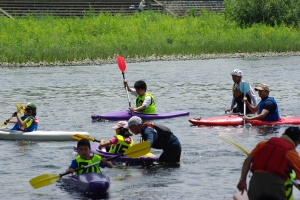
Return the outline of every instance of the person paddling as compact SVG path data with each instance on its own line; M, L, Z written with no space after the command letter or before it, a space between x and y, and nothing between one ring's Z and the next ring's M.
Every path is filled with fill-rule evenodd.
M240 83L243 82L242 79L243 73L242 71L238 69L234 69L230 74L231 74L233 82L234 82L232 90L233 96L231 104L231 107L225 110L225 113L230 112L232 109L233 113L244 113L243 99L244 95L240 88ZM247 100L250 104L252 100L252 103L255 107L257 103L256 95L252 87L250 85L250 88L248 92L246 94ZM250 114L251 112L252 111L248 108L246 108L246 114ZM235 107L233 106L238 105Z
M249 103L245 97L242 101L246 101L246 104L249 109L254 113L257 112L257 115L251 117L245 116L243 116L243 119L247 120L251 120L260 119L266 121L276 121L280 120L280 114L279 116L278 106L274 98L273 97L269 97L269 93L270 91L269 86L263 83L262 83L257 87L254 89L259 92L258 93L259 97L261 97L261 100L257 106L254 106Z
M112 153L119 153L117 154L123 153L130 147L134 145L134 142L132 138L129 137L133 135L130 133L129 132L128 127L128 123L125 121L119 121L116 125L111 128L114 129L116 133L116 136L112 137L109 141L105 141L103 138L100 142L100 144L99 148L106 147L110 146L109 152Z
M135 116L134 116L129 119L128 124L130 131L136 135L140 133L141 133L142 139L145 141L149 141L152 148L158 149L162 149L163 153L160 155L159 160L161 162L172 163L176 163L180 161L181 153L181 145L178 139L173 133L170 129L162 125L154 123L142 122L142 118Z
M95 165L91 167L80 170L75 172L75 174L80 174L94 172L98 173L102 173L100 167L102 168L109 167L107 168L112 168L113 166L111 162L106 160L106 158L102 158L100 155L94 154L90 152L91 148L90 143L87 139L82 139L78 141L77 146L77 151L79 155L74 159L69 167L66 171L67 172L72 173L77 169L81 168L85 166L93 163L100 162L100 164Z
M139 112L146 114L154 114L156 113L156 109L155 104L154 97L152 94L148 93L146 93L147 89L147 86L145 82L141 80L135 82L134 87L134 89L130 88L126 79L124 79L124 83L127 88L127 89L132 95L136 96L136 108L130 107L129 110Z
M12 120L8 120L5 122L9 123L13 123L15 124L13 128L10 130L16 130L20 131L29 132L36 131L38 127L38 121L36 117L37 111L36 113L37 108L35 104L31 103L29 103L26 107L25 109L24 116L20 117L17 113L13 113L12 116L17 118L17 121Z

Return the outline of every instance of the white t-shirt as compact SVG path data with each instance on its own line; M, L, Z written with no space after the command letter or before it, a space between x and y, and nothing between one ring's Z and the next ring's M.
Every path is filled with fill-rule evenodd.
M147 106L145 107L147 108L151 103L151 97L150 96L146 96L142 104L143 105ZM135 96L137 96L136 90L135 89L131 89L131 94Z

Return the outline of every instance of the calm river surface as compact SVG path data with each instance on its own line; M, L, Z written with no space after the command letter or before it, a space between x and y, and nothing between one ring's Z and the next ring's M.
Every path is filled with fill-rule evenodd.
M178 110L190 110L190 116L181 117L156 121L170 128L179 139L183 149L180 167L172 168L157 166L147 168L139 166L109 169L105 168L103 172L111 178L111 187L106 198L115 199L232 199L233 194L237 191L236 187L245 155L217 137L224 136L236 142L249 151L260 141L275 136L280 136L285 130L285 126L275 128L267 127L244 129L240 127L200 127L192 126L187 120L192 117L208 117L224 115L224 110L230 106L232 96L231 89L233 83L230 74L233 69L238 68L244 72L244 80L255 86L262 82L269 84L271 91L270 95L275 97L279 105L281 115L290 116L300 116L300 77L299 69L300 57L279 57L240 59L227 59L153 62L139 63L128 63L125 75L131 86L139 79L145 80L148 86L148 91L154 95L156 99L157 112L166 112ZM2 120L10 117L15 108L15 104L19 102L23 103L32 102L36 104L38 108L39 130L84 131L89 132L91 136L97 139L108 139L115 134L111 128L116 122L92 122L90 116L94 114L127 109L128 105L127 97L123 85L123 78L117 64L100 66L48 67L26 68L1 68L1 97L0 102ZM60 182L38 189L33 189L28 182L31 178L45 173L56 174L64 172L73 158L73 147L77 141L59 142L52 142L0 141L1 160L0 199L88 199L92 197L64 188ZM300 192L294 190L295 199L300 199ZM151 150L156 155L161 155L159 150ZM139 137L134 135L135 142L139 142ZM134 102L133 96L130 102Z

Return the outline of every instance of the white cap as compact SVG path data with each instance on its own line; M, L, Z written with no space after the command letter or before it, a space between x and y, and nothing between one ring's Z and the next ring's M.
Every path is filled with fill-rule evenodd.
M137 124L142 124L142 119L140 117L134 116L130 118L128 122L128 127L130 127Z

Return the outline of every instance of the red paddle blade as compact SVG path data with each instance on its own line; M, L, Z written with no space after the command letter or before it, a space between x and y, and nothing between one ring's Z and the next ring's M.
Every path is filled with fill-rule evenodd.
M126 64L124 58L121 56L116 56L116 59L119 67L122 72L123 74L126 69Z

